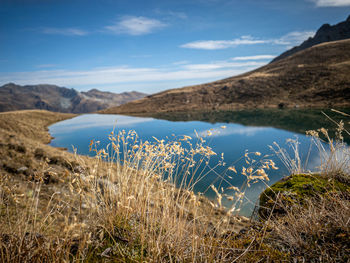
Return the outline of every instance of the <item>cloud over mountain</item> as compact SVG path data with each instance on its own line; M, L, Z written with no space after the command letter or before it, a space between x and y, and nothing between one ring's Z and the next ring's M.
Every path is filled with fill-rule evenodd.
M113 24L104 28L110 32L116 34L124 34L137 36L138 35L143 35L152 33L155 31L164 27L166 27L166 24L157 19L149 18L141 16L125 16L120 19L120 20Z

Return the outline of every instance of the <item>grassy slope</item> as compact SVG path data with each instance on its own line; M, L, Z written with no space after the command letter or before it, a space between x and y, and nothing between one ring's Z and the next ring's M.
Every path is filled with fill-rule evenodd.
M103 113L146 113L199 110L228 110L254 108L263 108L292 107L309 107L328 108L334 106L345 107L350 105L350 77L348 73L350 69L350 40L342 40L318 45L299 52L291 56L269 64L251 72L238 76L206 84L169 90L149 96L145 98L116 107L101 111Z
M0 123L1 139L4 139L5 134L12 135L22 139L24 138L29 139L43 143L50 143L50 136L48 133L48 126L56 122L76 116L75 114L54 113L52 112L40 110L27 110L25 111L15 111L3 113L0 113Z
M51 163L56 162L49 159L62 159L63 164L69 167L68 163L73 160L73 156L66 152L46 145L51 139L47 127L51 124L55 122L76 116L72 114L55 113L37 110L29 110L25 111L17 111L5 113L0 113L0 149L1 155L0 164L1 170L9 173L22 174L16 171L22 167L28 168L25 172L28 177L33 176L37 171L42 170L43 165L42 161L48 158L47 162ZM65 163L64 159L68 159Z
M48 126L52 123L77 116L73 114L54 113L46 111L34 110L28 110L26 111L16 111L4 113L0 113L0 151L1 155L0 162L0 167L1 171L11 175L16 174L15 178L29 178L40 175L50 170L51 172L60 174L66 169L74 169L71 165L75 159L73 155L63 150L51 147L45 144L50 143L51 137L48 132ZM24 167L25 171L19 171L17 170Z

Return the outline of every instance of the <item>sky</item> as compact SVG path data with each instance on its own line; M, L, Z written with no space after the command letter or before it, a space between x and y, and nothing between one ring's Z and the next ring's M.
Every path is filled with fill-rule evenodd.
M4 0L0 0L0 85L12 82L20 85L51 84L84 91L96 88L103 91L120 92L136 90L150 94L173 88L204 83L237 75L252 70L268 63L276 56L288 49L301 43L309 37L324 23L335 24L345 20L350 14L350 0L170 0Z

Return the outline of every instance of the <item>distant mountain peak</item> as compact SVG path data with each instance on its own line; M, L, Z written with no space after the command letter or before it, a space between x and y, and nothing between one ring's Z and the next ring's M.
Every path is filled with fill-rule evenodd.
M292 48L283 53L279 56L272 60L272 62L277 61L294 54L300 51L305 49L322 43L327 42L342 40L350 38L350 14L346 20L335 25L331 25L327 23L322 25L317 31L313 38L311 37L305 41L300 45Z
M147 94L140 93L128 92L120 94L116 94L111 92L105 92L94 89L87 92L80 92L72 88L71 89L48 84L30 85L21 86L14 83L8 83L0 87L0 111L6 111L26 109L42 109L59 112L82 113L86 113L93 112L111 107L120 105L127 102L145 97Z
M90 93L97 92L101 92L101 91L95 88L93 89L92 89L86 92L92 92Z

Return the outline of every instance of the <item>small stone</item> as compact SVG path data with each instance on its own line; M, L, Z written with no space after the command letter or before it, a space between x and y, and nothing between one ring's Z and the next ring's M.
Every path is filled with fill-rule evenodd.
M80 174L84 172L84 168L80 166L75 166L73 170L75 173L80 173Z
M17 169L17 173L23 173L27 171L28 169L28 167L24 166L22 167L21 167Z
M111 246L110 248L109 246L108 248L104 250L101 254L102 257L110 257L109 254L112 250Z

